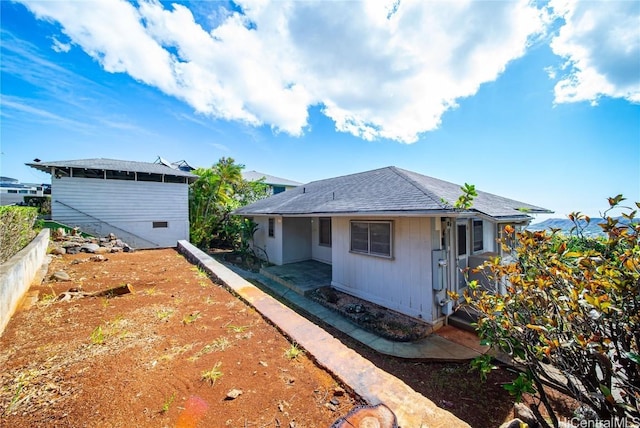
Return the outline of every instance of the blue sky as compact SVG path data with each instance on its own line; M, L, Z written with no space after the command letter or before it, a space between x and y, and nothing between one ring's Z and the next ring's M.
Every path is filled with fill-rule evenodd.
M631 200L640 201L640 1L461 2L358 1L173 2L141 1L1 1L1 53L0 174L28 182L49 182L49 176L23 165L35 158L50 161L100 157L153 162L158 156L208 168L221 157L231 157L251 170L305 182L392 165L456 183L474 183L479 189L552 209L558 218L577 210L594 215L606 208L606 197L621 193Z

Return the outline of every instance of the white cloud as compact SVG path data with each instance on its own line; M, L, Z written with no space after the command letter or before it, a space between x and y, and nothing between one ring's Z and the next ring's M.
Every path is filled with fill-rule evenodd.
M566 22L551 42L552 51L566 60L560 72L561 80L555 85L555 102L559 103L585 101L589 101L595 104L601 96L622 98L635 103L640 103L640 3L636 1L575 1L560 0L549 3Z
M60 42L56 37L52 37L52 49L56 52L60 53L63 52L65 53L70 51L71 47L71 45L67 43Z
M369 140L385 138L406 142L415 142L420 133L438 128L443 112L455 107L457 99L474 95L483 83L495 80L511 61L524 55L532 37L544 31L544 16L526 0L503 2L481 2L465 0L441 2L408 1L271 1L238 1L243 13L228 11L220 4L219 14L207 8L210 19L197 21L192 11L184 5L168 5L152 0L142 0L134 5L126 1L48 2L23 0L38 18L57 21L69 39L99 62L107 72L126 72L135 79L185 101L199 113L229 120L237 120L255 126L267 125L276 131L301 136L308 127L308 108L320 104L324 113L334 121L337 129ZM199 22L208 22L205 30Z

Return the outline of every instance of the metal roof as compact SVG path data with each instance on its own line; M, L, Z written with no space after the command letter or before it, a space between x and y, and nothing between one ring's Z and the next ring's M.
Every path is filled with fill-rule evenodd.
M263 179L265 184L280 186L287 186L296 187L302 185L303 183L298 182L274 176L267 174L261 173L253 170L251 171L243 171L242 174L243 178L248 181L257 181Z
M101 158L96 158L92 159L67 160L63 161L45 161L34 163L27 163L26 165L47 173L51 173L51 167L66 168L77 168L116 171L139 172L145 173L159 174L197 179L197 176L188 172L172 168L159 163L154 163L133 161L129 161Z
M252 215L271 215L339 214L346 213L398 215L433 213L434 215L457 212L451 206L462 193L459 185L391 166L380 169L312 182L288 191L280 193L236 210L235 214ZM530 219L529 213L551 213L551 210L484 192L478 190L478 195L474 200L470 212L480 213L493 218Z

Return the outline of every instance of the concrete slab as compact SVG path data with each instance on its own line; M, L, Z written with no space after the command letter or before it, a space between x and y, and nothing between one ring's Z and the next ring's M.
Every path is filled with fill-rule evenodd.
M384 403L397 415L399 426L421 428L421 427L442 428L469 427L469 425L446 410L438 408L434 403L415 391L399 379L380 369L354 351L350 349L319 327L273 298L232 271L186 241L178 241L178 248L186 257L220 280L241 298L250 304L266 318L275 324L294 341L304 348L318 363L332 373L342 382L350 387L370 404Z

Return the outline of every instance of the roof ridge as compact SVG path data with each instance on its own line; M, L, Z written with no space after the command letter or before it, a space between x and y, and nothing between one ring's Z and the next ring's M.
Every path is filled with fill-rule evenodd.
M444 209L448 208L447 205L442 202L442 197L438 198L437 195L422 186L406 174L408 171L402 169L394 166L389 166L388 168L409 183L419 190L426 196L435 202Z

